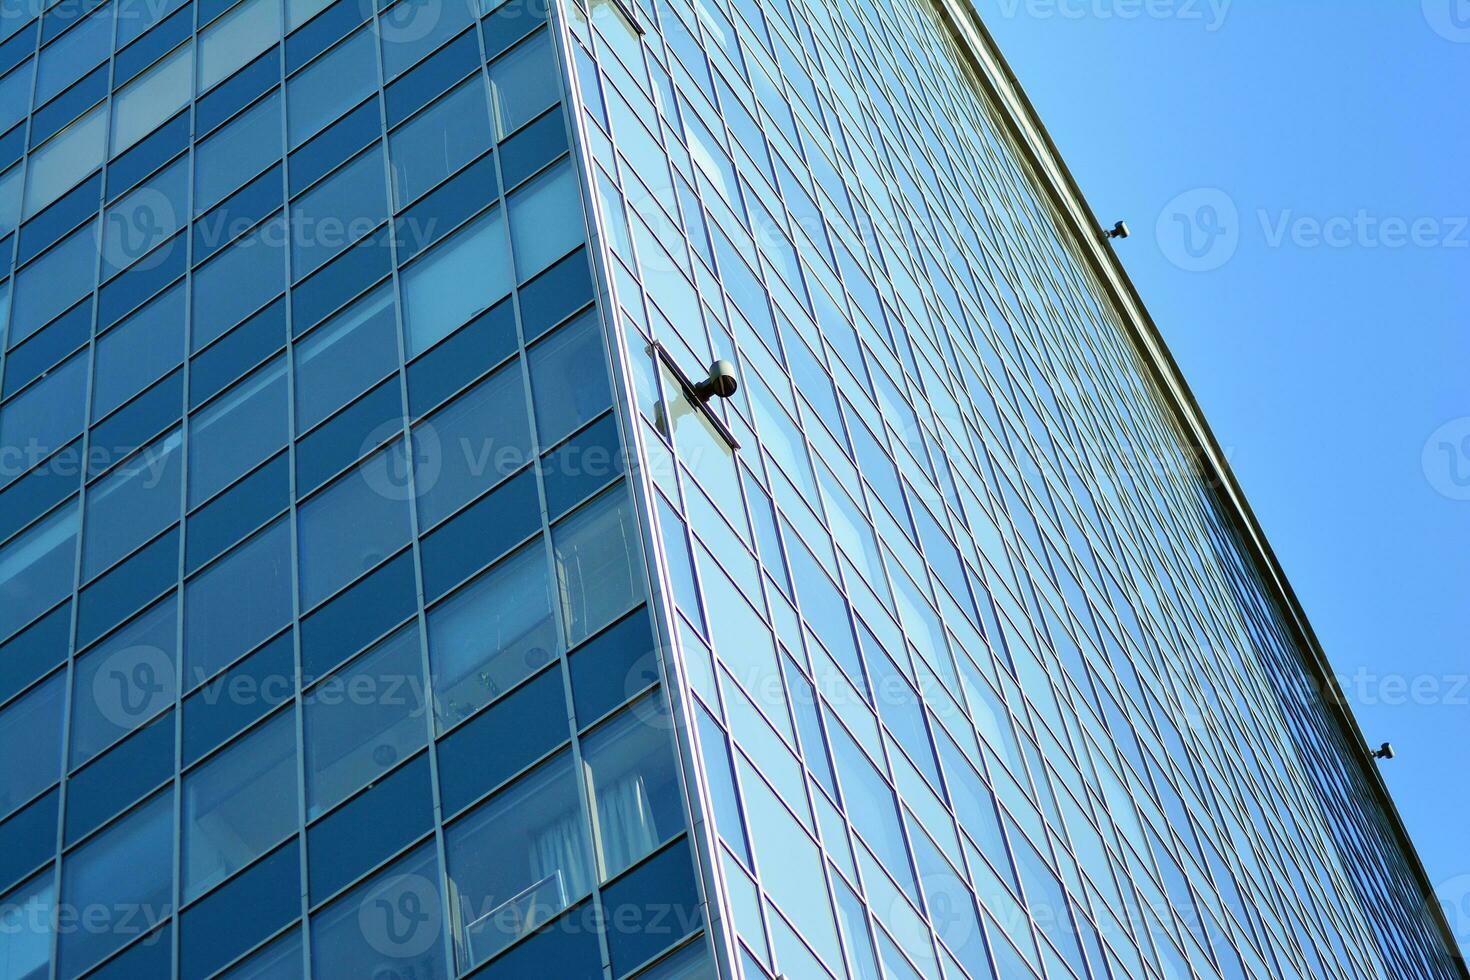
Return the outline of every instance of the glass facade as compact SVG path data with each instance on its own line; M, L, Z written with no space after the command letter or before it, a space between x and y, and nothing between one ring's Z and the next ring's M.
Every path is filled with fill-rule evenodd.
M372 977L1062 980L1462 976L1337 707L1309 695L1310 654L1214 485L1197 471L1169 402L952 31L950 0L379 0L13 0L0 16L0 977ZM694 383L716 356L736 366L737 392L706 403Z

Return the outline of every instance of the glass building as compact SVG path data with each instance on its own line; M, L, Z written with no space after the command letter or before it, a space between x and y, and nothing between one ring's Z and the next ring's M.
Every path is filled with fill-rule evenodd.
M1310 631L1183 384L1038 122L964 0L4 0L0 24L0 978L496 978L1102 980L1464 977L1442 915ZM738 389L702 384L717 357L730 361Z

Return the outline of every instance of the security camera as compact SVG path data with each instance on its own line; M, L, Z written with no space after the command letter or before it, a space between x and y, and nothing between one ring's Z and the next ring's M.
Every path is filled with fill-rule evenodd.
M729 360L717 359L711 364L707 378L695 386L694 392L701 404L707 402L713 397L728 398L732 397L738 389L738 381L735 367Z
M1379 760L1390 760L1395 757L1395 753L1391 743L1385 742L1377 749L1371 752L1372 758Z
M1130 237L1131 232L1125 221L1117 221L1111 230L1104 230L1104 237L1108 239L1126 239Z

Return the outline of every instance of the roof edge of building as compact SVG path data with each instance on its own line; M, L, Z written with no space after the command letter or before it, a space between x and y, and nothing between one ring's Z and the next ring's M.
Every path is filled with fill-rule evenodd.
M1436 896L1432 881L1368 749L1368 744L1331 668L1321 644L1180 369L1149 312L1034 107L970 0L930 0L986 90L983 94L1001 110L1001 121L1036 173L1045 179L1043 189L1076 241L1077 250L1103 285L1131 340L1196 455L1196 464L1229 507L1229 515L1289 618L1305 655L1303 660L1341 726L1349 744L1363 747L1355 757L1423 892L1426 907L1439 928L1441 941L1464 977L1470 978L1465 960Z

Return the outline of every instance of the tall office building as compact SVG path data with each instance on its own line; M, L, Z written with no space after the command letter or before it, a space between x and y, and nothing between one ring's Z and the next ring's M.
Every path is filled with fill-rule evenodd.
M1031 111L964 0L102 0L6 0L0 25L0 245L5 263L0 465L0 977L399 978L1022 980L1465 977L1443 919L1314 638L1156 333Z

